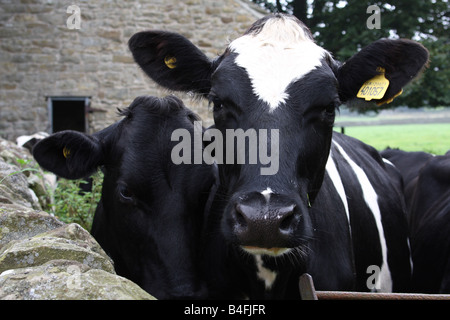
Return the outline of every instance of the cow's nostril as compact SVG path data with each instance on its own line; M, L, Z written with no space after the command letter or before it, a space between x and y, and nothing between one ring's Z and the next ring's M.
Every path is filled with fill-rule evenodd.
M294 214L289 214L291 215L287 216L281 221L280 226L280 230L285 231L289 231L291 229L293 222L294 218Z
M236 222L243 227L246 227L247 225L247 219L245 218L246 216L241 205L240 204L236 204L234 213Z
M294 212L295 205L294 205L287 207L278 209L280 210L280 219L281 221L279 225L279 229L283 231L289 231L293 225L293 221L295 217Z

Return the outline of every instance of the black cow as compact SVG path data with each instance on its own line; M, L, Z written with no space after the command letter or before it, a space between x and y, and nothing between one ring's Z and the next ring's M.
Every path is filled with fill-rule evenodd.
M413 194L421 168L433 157L433 155L425 152L420 151L414 152L408 152L401 150L388 148L380 152L382 157L388 160L395 165L395 166L400 172L403 179L403 185L402 187L404 191L405 199L408 211L411 203Z
M397 167L401 174L405 185L406 186L418 177L420 169L434 156L432 154L420 151L414 152L409 152L398 149L387 148L387 149L381 151L380 153L382 157L390 161Z
M381 154L398 167L405 181L405 197L407 202L410 230L412 258L413 264L412 289L416 292L433 293L450 293L450 152L443 156L435 156L422 152L407 152L399 150L384 150Z
M203 298L208 294L199 274L198 261L199 246L205 203L214 180L211 167L203 164L195 165L174 165L171 159L171 149L175 142L170 141L173 130L183 128L193 133L193 121L198 118L176 97L170 96L163 99L152 97L139 97L127 108L120 111L123 119L101 131L91 135L73 131L64 131L56 133L38 143L32 153L42 167L68 179L75 179L83 177L102 167L104 174L102 195L96 211L91 232L102 247L113 259L117 273L133 281L159 299L180 298Z
M413 263L413 289L418 292L433 293L445 293L450 294L450 155L437 156L429 160L425 166L421 169L414 192L410 209L411 246Z
M268 174L267 160L260 156L255 163L238 161L254 156L255 145L234 151L234 161L218 159L220 183L205 229L205 274L208 278L213 297L232 297L242 293L251 298L298 298L298 276L305 271L312 274L317 289L356 290L366 291L373 287L368 278L373 271L380 279L374 285L386 291L404 291L408 289L411 271L404 203L400 190L395 188L400 177L387 174L384 163L376 150L356 140L333 132L336 108L342 103L353 99L366 81L384 73L390 84L379 102L387 102L421 71L428 59L428 52L421 44L408 40L379 40L364 48L343 64L334 60L330 53L314 43L310 30L293 16L275 14L256 21L243 36L231 42L223 54L213 60L208 59L196 46L179 34L163 31L146 31L135 34L128 43L136 62L157 83L172 90L189 91L208 98L213 105L215 135L221 131L225 146L236 145L225 136L231 131L258 132L257 144L277 156L279 167ZM225 155L227 150L221 150L215 140L216 154Z

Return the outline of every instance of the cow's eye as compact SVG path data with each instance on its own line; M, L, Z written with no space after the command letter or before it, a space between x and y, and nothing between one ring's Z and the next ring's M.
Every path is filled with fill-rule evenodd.
M327 124L332 126L335 120L336 111L339 110L339 103L337 102L332 102L322 107L322 121Z
M118 186L118 190L120 201L127 204L133 204L134 202L134 198L133 194L130 190L128 186L124 183L119 183Z
M325 109L325 112L329 115L334 115L336 110L336 103L332 102L333 103L328 104Z
M215 112L220 111L223 107L223 103L218 99L213 102L213 112Z
M213 112L216 112L222 109L223 107L223 102L216 96L210 96L209 100L209 104L213 106Z

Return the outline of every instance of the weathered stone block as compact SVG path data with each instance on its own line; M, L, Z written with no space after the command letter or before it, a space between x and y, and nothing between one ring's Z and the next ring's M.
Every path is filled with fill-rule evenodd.
M122 63L134 63L132 56L128 55L113 55L113 62Z
M47 213L42 211L37 211L27 208L21 206L13 205L0 204L0 249L10 241L33 237L33 236L64 226L64 223Z
M24 175L17 172L21 170L16 166L11 165L4 162L0 162L0 181L3 181L0 185L0 202L7 203L17 203L23 206L37 209L41 209L39 202L39 200L35 194L28 186L28 181ZM1 152L5 154L5 151Z
M100 269L114 274L114 268L110 260L103 255L101 255L87 248L81 240L71 240L62 238L45 236L38 236L28 239L11 241L0 250L0 273L10 269L16 269L42 265L47 262L53 260L61 259L77 261L95 269Z
M97 35L103 38L105 38L120 42L121 40L121 32L118 30L106 30L102 29L97 32Z
M89 268L87 265L78 262L65 260L52 260L38 267L9 270L0 274L0 299L3 300L154 300L154 298L132 282L122 277L107 272L103 270Z

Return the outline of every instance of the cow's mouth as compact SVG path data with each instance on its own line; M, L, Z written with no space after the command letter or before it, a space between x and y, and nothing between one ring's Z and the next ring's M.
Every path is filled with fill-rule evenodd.
M290 251L292 249L290 248L276 247L268 248L252 246L241 246L242 249L247 252L254 255L261 255L278 256L282 255Z

